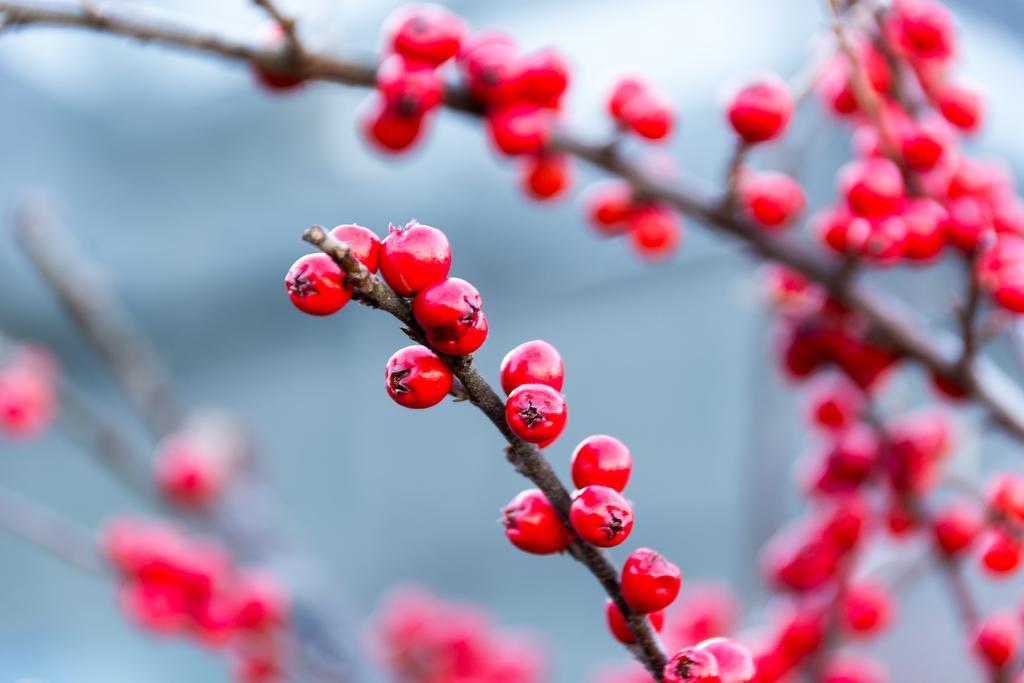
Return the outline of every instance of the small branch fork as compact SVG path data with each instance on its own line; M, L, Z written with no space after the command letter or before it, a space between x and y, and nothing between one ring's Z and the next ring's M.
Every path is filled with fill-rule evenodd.
M508 443L506 454L513 467L540 489L556 509L570 530L568 514L571 501L569 493L538 448L517 437L507 425L503 402L475 367L470 356L450 356L432 349L446 364L462 384L469 400L492 422ZM412 315L409 303L397 295L378 277L370 273L349 251L346 245L333 238L321 226L312 226L303 233L302 239L330 256L344 272L354 291L354 298L368 306L388 312L403 325L403 331L414 341L427 347L432 348L422 330ZM664 650L648 619L632 610L624 601L616 568L602 551L582 541L575 535L568 552L594 575L625 616L637 640L633 653L657 681L662 681L666 658Z

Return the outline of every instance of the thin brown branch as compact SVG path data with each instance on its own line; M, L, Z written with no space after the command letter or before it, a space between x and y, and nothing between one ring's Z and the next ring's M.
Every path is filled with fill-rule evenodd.
M982 296L981 286L975 274L976 257L963 259L965 270L965 288L964 301L958 308L957 313L961 342L961 352L959 363L959 375L967 375L980 347L984 342L978 324L978 318L981 310Z
M570 529L568 514L571 501L569 493L538 448L518 438L510 429L505 418L504 404L494 390L473 365L471 356L451 356L435 351L460 381L469 400L492 422L508 443L506 451L508 460L518 472L529 479L541 490L556 509ZM387 311L402 324L404 332L416 342L431 347L425 335L413 316L408 302L394 293L381 279L371 273L351 255L345 245L332 237L320 226L311 226L301 238L329 255L342 268L353 287L356 299L366 305ZM633 611L624 601L616 568L601 550L580 540L575 536L568 552L591 572L623 613L638 641L635 655L656 680L661 681L665 660L664 649L646 617Z
M100 558L95 540L88 530L52 510L7 489L0 488L0 528L76 568L98 574L104 572L104 565Z
M274 22L281 28L285 35L287 44L289 49L296 53L302 52L302 48L296 33L296 20L282 11L273 0L252 0L253 4L260 8L269 15Z

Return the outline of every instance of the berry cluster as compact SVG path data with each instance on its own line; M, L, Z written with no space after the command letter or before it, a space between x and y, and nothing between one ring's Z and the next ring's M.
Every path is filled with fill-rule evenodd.
M169 525L123 518L110 525L103 536L104 555L120 576L120 602L127 615L151 632L164 635L183 635L210 647L226 648L233 664L238 683L270 683L281 679L286 653L280 630L287 622L288 604L281 587L270 576L238 569L223 549L213 541L189 537Z
M371 625L371 646L376 657L398 683L458 683L469 681L484 683L539 683L545 679L545 662L540 650L530 639L498 629L483 612L469 606L445 601L421 589L406 588L395 590L384 599Z
M51 425L57 412L59 371L56 360L51 354L40 347L26 345L17 347L0 359L0 432L12 438L30 438L43 432Z

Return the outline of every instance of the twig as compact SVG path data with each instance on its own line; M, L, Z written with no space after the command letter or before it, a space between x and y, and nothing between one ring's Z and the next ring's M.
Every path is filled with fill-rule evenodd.
M975 272L976 257L964 258L966 288L964 300L958 311L958 320L962 347L959 362L959 376L967 376L979 346L984 342L980 337L977 321L981 308L981 287Z
M435 351L462 384L469 401L483 412L508 442L506 452L509 461L519 473L531 480L547 497L570 529L568 514L571 501L569 493L537 447L522 440L513 433L506 422L503 402L474 366L470 356L451 356ZM366 305L386 311L402 323L404 332L416 342L431 347L422 330L412 315L409 303L397 295L379 278L370 273L349 251L345 245L332 237L321 226L312 226L303 233L302 239L329 255L341 267L354 290L355 298ZM637 639L635 655L657 681L661 681L666 655L646 616L637 614L624 602L616 568L602 551L580 540L575 534L568 553L588 568L622 612Z
M284 33L290 49L300 53L301 48L296 31L296 22L294 18L286 14L278 8L274 0L252 0L253 4L265 11Z
M86 529L43 506L7 489L0 488L0 528L36 546L72 566L96 574L104 573L104 566L99 556L94 538Z

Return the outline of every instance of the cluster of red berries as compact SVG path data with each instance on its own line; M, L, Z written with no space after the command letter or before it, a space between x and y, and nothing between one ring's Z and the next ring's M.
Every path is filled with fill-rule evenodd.
M12 438L28 438L40 434L52 424L57 412L59 370L56 360L50 353L38 346L23 345L15 348L7 357L0 359L0 432Z
M281 679L285 654L280 630L287 620L288 604L281 587L270 577L259 573L239 570L222 548L211 541L189 537L174 528L158 523L123 518L106 529L103 541L105 556L120 576L120 604L127 614L147 630L158 634L187 636L207 646L228 649L238 683L270 683Z
M371 630L371 646L376 657L398 683L462 683L469 681L484 683L541 683L545 678L545 659L540 648L528 638L497 628L484 612L469 606L445 601L421 589L406 588L396 590L386 597L374 618Z

